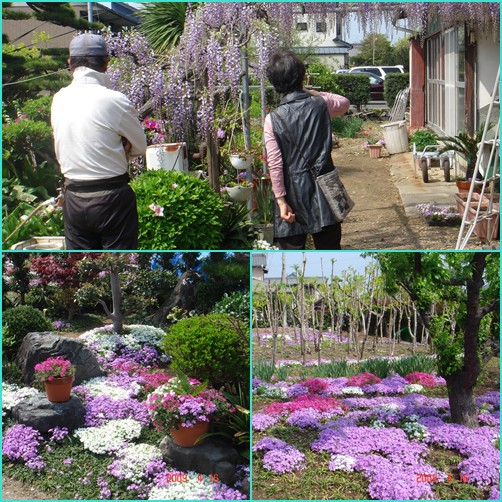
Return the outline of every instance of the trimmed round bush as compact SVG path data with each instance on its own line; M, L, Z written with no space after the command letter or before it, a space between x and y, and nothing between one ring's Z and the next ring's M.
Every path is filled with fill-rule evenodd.
M30 306L18 306L4 311L2 315L2 324L3 328L2 339L2 348L4 357L11 358L15 356L26 334L30 332L39 332L48 331L53 329L51 322L45 317L41 311Z
M157 170L144 172L133 181L131 185L136 194L139 223L139 249L155 249L159 250L168 249L172 250L177 249L218 249L222 238L222 224L221 217L223 210L223 202L220 196L216 194L206 181L197 179L193 176L175 171Z
M228 382L248 381L249 377L249 336L247 324L240 323L229 315L221 314L210 314L183 319L170 327L163 342L163 348L171 359L172 368L202 381L207 379L216 389Z

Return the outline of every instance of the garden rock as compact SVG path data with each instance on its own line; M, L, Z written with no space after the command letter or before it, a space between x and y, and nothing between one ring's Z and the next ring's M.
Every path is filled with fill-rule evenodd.
M13 410L13 416L16 421L20 423L38 430L42 433L46 433L51 429L57 426L67 428L70 432L84 424L85 408L80 399L75 396L71 396L70 400L62 403L51 403L44 394L40 393L32 397L22 401L15 406Z
M22 371L25 383L30 384L34 381L34 371L35 365L51 357L61 356L66 359L70 360L76 369L74 385L78 385L88 379L105 375L104 374L94 354L79 341L57 335L51 332L35 332L27 334L24 338L16 358L16 362Z
M219 480L226 484L231 485L236 481L235 476L238 464L242 463L239 453L233 446L220 439L212 437L208 438L201 444L192 448L181 447L177 445L172 441L171 437L167 436L161 442L160 447L164 461L181 470L192 470L196 472L209 475L218 475Z

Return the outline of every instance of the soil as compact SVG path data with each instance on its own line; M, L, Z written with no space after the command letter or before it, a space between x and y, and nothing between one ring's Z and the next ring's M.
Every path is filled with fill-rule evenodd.
M49 493L44 492L34 487L5 475L2 475L2 500L54 500L54 497Z
M447 227L429 226L422 217L411 217L406 214L397 188L391 174L389 154L377 159L370 159L367 152L363 147L364 137L360 137L353 139L339 138L340 147L334 150L333 157L343 182L356 205L342 226L342 250L368 250L397 249L418 250L425 249L436 250L455 249L459 227ZM474 242L473 248L477 249Z

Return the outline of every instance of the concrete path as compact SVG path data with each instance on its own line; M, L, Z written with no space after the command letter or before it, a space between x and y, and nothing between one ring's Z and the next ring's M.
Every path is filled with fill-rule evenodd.
M399 192L405 211L408 216L420 216L421 213L416 209L416 204L427 203L455 206L454 194L457 193L457 188L454 182L445 183L442 168L438 167L433 167L429 169L429 182L424 184L418 163L416 173L414 173L412 153L393 154L389 159L391 176L395 185ZM451 173L452 180L454 175L452 168Z

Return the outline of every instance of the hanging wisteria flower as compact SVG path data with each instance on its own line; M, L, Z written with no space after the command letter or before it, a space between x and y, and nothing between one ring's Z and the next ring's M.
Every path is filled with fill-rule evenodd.
M98 454L103 454L119 450L124 444L140 436L142 427L141 423L131 419L123 419L121 420L112 420L103 425L98 427L94 427L77 429L74 434L83 444L85 449Z
M161 217L165 216L164 215L164 207L153 203L148 206L153 212L154 212L156 216Z

